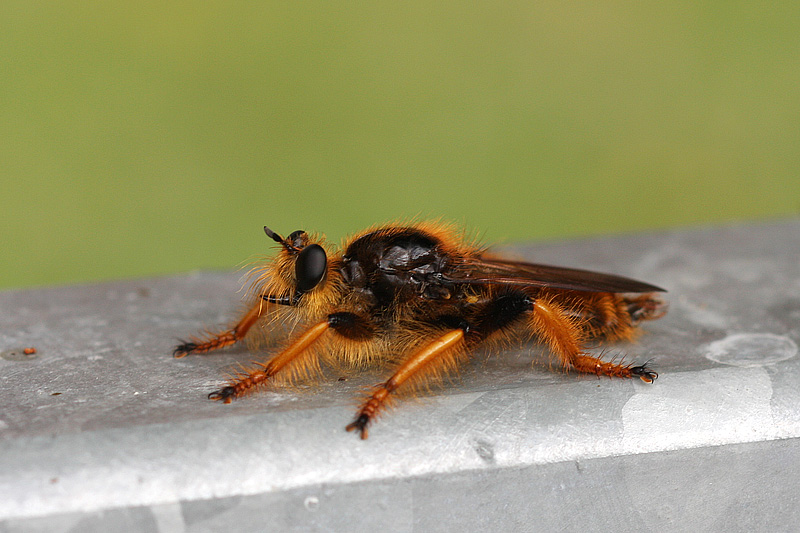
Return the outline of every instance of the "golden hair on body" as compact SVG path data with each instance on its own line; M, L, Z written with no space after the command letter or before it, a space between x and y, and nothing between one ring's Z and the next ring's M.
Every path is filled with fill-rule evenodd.
M297 230L285 238L265 227L265 234L280 246L276 255L254 269L248 309L236 323L224 331L183 342L173 350L176 357L213 351L243 341L257 324L265 327L288 320L295 331L282 349L262 363L238 373L226 386L209 394L209 398L227 403L256 389L278 383L302 381L317 373L322 363L356 370L378 365L392 367L390 378L374 387L347 428L367 439L369 426L399 393L440 382L442 377L457 370L477 346L490 342L511 342L526 334L544 343L556 357L562 367L588 373L653 381L658 375L645 365L637 366L608 362L583 351L589 340L624 340L634 337L637 323L661 317L666 307L654 294L662 288L619 276L504 259L488 253L442 222L376 225L345 241L339 249L331 249L322 237Z

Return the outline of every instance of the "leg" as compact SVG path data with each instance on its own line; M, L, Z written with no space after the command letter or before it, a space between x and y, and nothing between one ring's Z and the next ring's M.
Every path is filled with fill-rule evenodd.
M631 297L613 293L584 293L572 291L569 295L569 303L565 306L565 310L579 319L580 327L586 338L607 339L612 341L633 339L636 334L636 326L640 321L658 319L666 313L666 305L652 293L638 295Z
M631 297L623 297L623 301L630 316L634 324L636 324L642 321L659 319L665 315L668 309L668 304L653 293L647 293Z
M449 328L406 358L390 379L376 387L371 395L362 405L354 421L346 427L348 431L358 431L362 439L368 438L367 428L377 415L391 402L392 396L399 388L409 383L425 383L445 370L455 368L468 349L474 347L493 335L502 335L504 330L524 319L528 320L528 327L558 355L564 366L570 366L582 372L589 372L621 377L640 377L643 381L652 382L658 375L644 366L627 366L604 362L583 352L582 345L585 333L582 327L582 318L571 309L564 309L547 299L535 300L525 293L510 291L483 299L464 310L463 316L446 315L434 318L430 323L439 328Z
M286 368L289 364L298 364L303 355L307 355L309 347L330 327L328 321L326 320L311 327L289 346L258 369L250 369L239 375L225 387L209 394L208 398L214 400L221 400L225 403L230 403L234 397L242 396Z
M530 327L537 336L548 345L552 352L557 355L564 367L571 367L580 372L592 373L614 377L630 378L636 376L649 383L657 379L657 374L644 365L640 366L623 365L612 362L605 362L598 358L587 354L582 351L582 345L586 335L586 331L580 317L576 317L566 308L560 306L550 299L542 298L535 301L529 320Z
M226 386L209 394L209 399L216 400L221 400L229 404L233 398L242 396L258 387L267 383L268 379L272 378L280 372L291 372L295 374L304 375L308 373L309 369L317 366L318 362L314 352L311 348L328 329L332 329L338 334L349 339L365 341L373 337L377 329L375 325L362 317L352 313L341 312L331 314L324 320L316 324L307 330L285 349L264 364L258 364L258 368L248 369L238 375Z
M415 377L440 370L442 366L448 362L455 364L455 353L463 348L464 330L456 329L445 333L432 342L424 346L408 357L391 378L384 383L376 387L375 391L362 406L355 421L346 427L347 431L358 430L362 439L366 439L368 435L367 427L380 410L384 409L390 400L390 395L408 381Z
M464 309L464 316L448 315L439 316L427 321L441 333L432 340L423 345L406 358L389 380L377 386L358 412L356 420L345 428L349 431L358 430L362 439L368 438L368 427L380 411L384 409L392 400L391 395L401 387L405 385L425 384L439 377L442 373L456 369L461 359L465 357L468 349L478 344L492 334L500 331L515 322L526 312L531 311L533 304L532 299L522 292L510 292L488 297Z
M172 355L176 358L181 358L191 353L204 353L223 348L231 345L241 340L260 317L266 309L267 305L263 302L260 299L242 318L237 324L230 329L216 334L212 334L206 339L191 338L188 342L182 341L174 350Z

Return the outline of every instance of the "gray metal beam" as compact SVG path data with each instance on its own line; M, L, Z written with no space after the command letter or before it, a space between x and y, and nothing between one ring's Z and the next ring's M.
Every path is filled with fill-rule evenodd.
M668 288L669 314L647 325L638 342L610 346L608 356L623 352L630 361L650 360L661 376L653 385L549 371L540 347L526 346L496 354L478 354L454 385L400 405L374 425L366 442L343 430L354 414L356 397L386 373L338 376L308 388L267 391L224 406L205 397L221 384L228 368L260 357L242 348L176 360L169 353L176 340L209 325L225 324L238 314L239 273L200 273L183 276L0 293L0 532L141 530L182 531L308 530L355 531L549 530L680 531L782 530L800 520L800 357L800 220L782 222L684 230L517 247L509 251L529 260L623 274ZM21 352L26 346L38 349L31 357Z

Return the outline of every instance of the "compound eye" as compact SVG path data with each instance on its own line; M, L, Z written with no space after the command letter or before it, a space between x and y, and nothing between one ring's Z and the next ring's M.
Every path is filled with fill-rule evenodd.
M326 271L327 259L324 249L319 244L311 244L300 251L295 264L295 271L297 283L297 289L303 293L314 288L322 279Z

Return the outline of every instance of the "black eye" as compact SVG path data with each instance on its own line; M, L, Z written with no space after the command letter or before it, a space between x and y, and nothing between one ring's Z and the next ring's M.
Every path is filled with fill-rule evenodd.
M315 244L311 244L300 251L295 264L295 271L297 282L297 289L302 292L313 289L322 279L325 273L327 261L326 254L323 248L319 245Z

